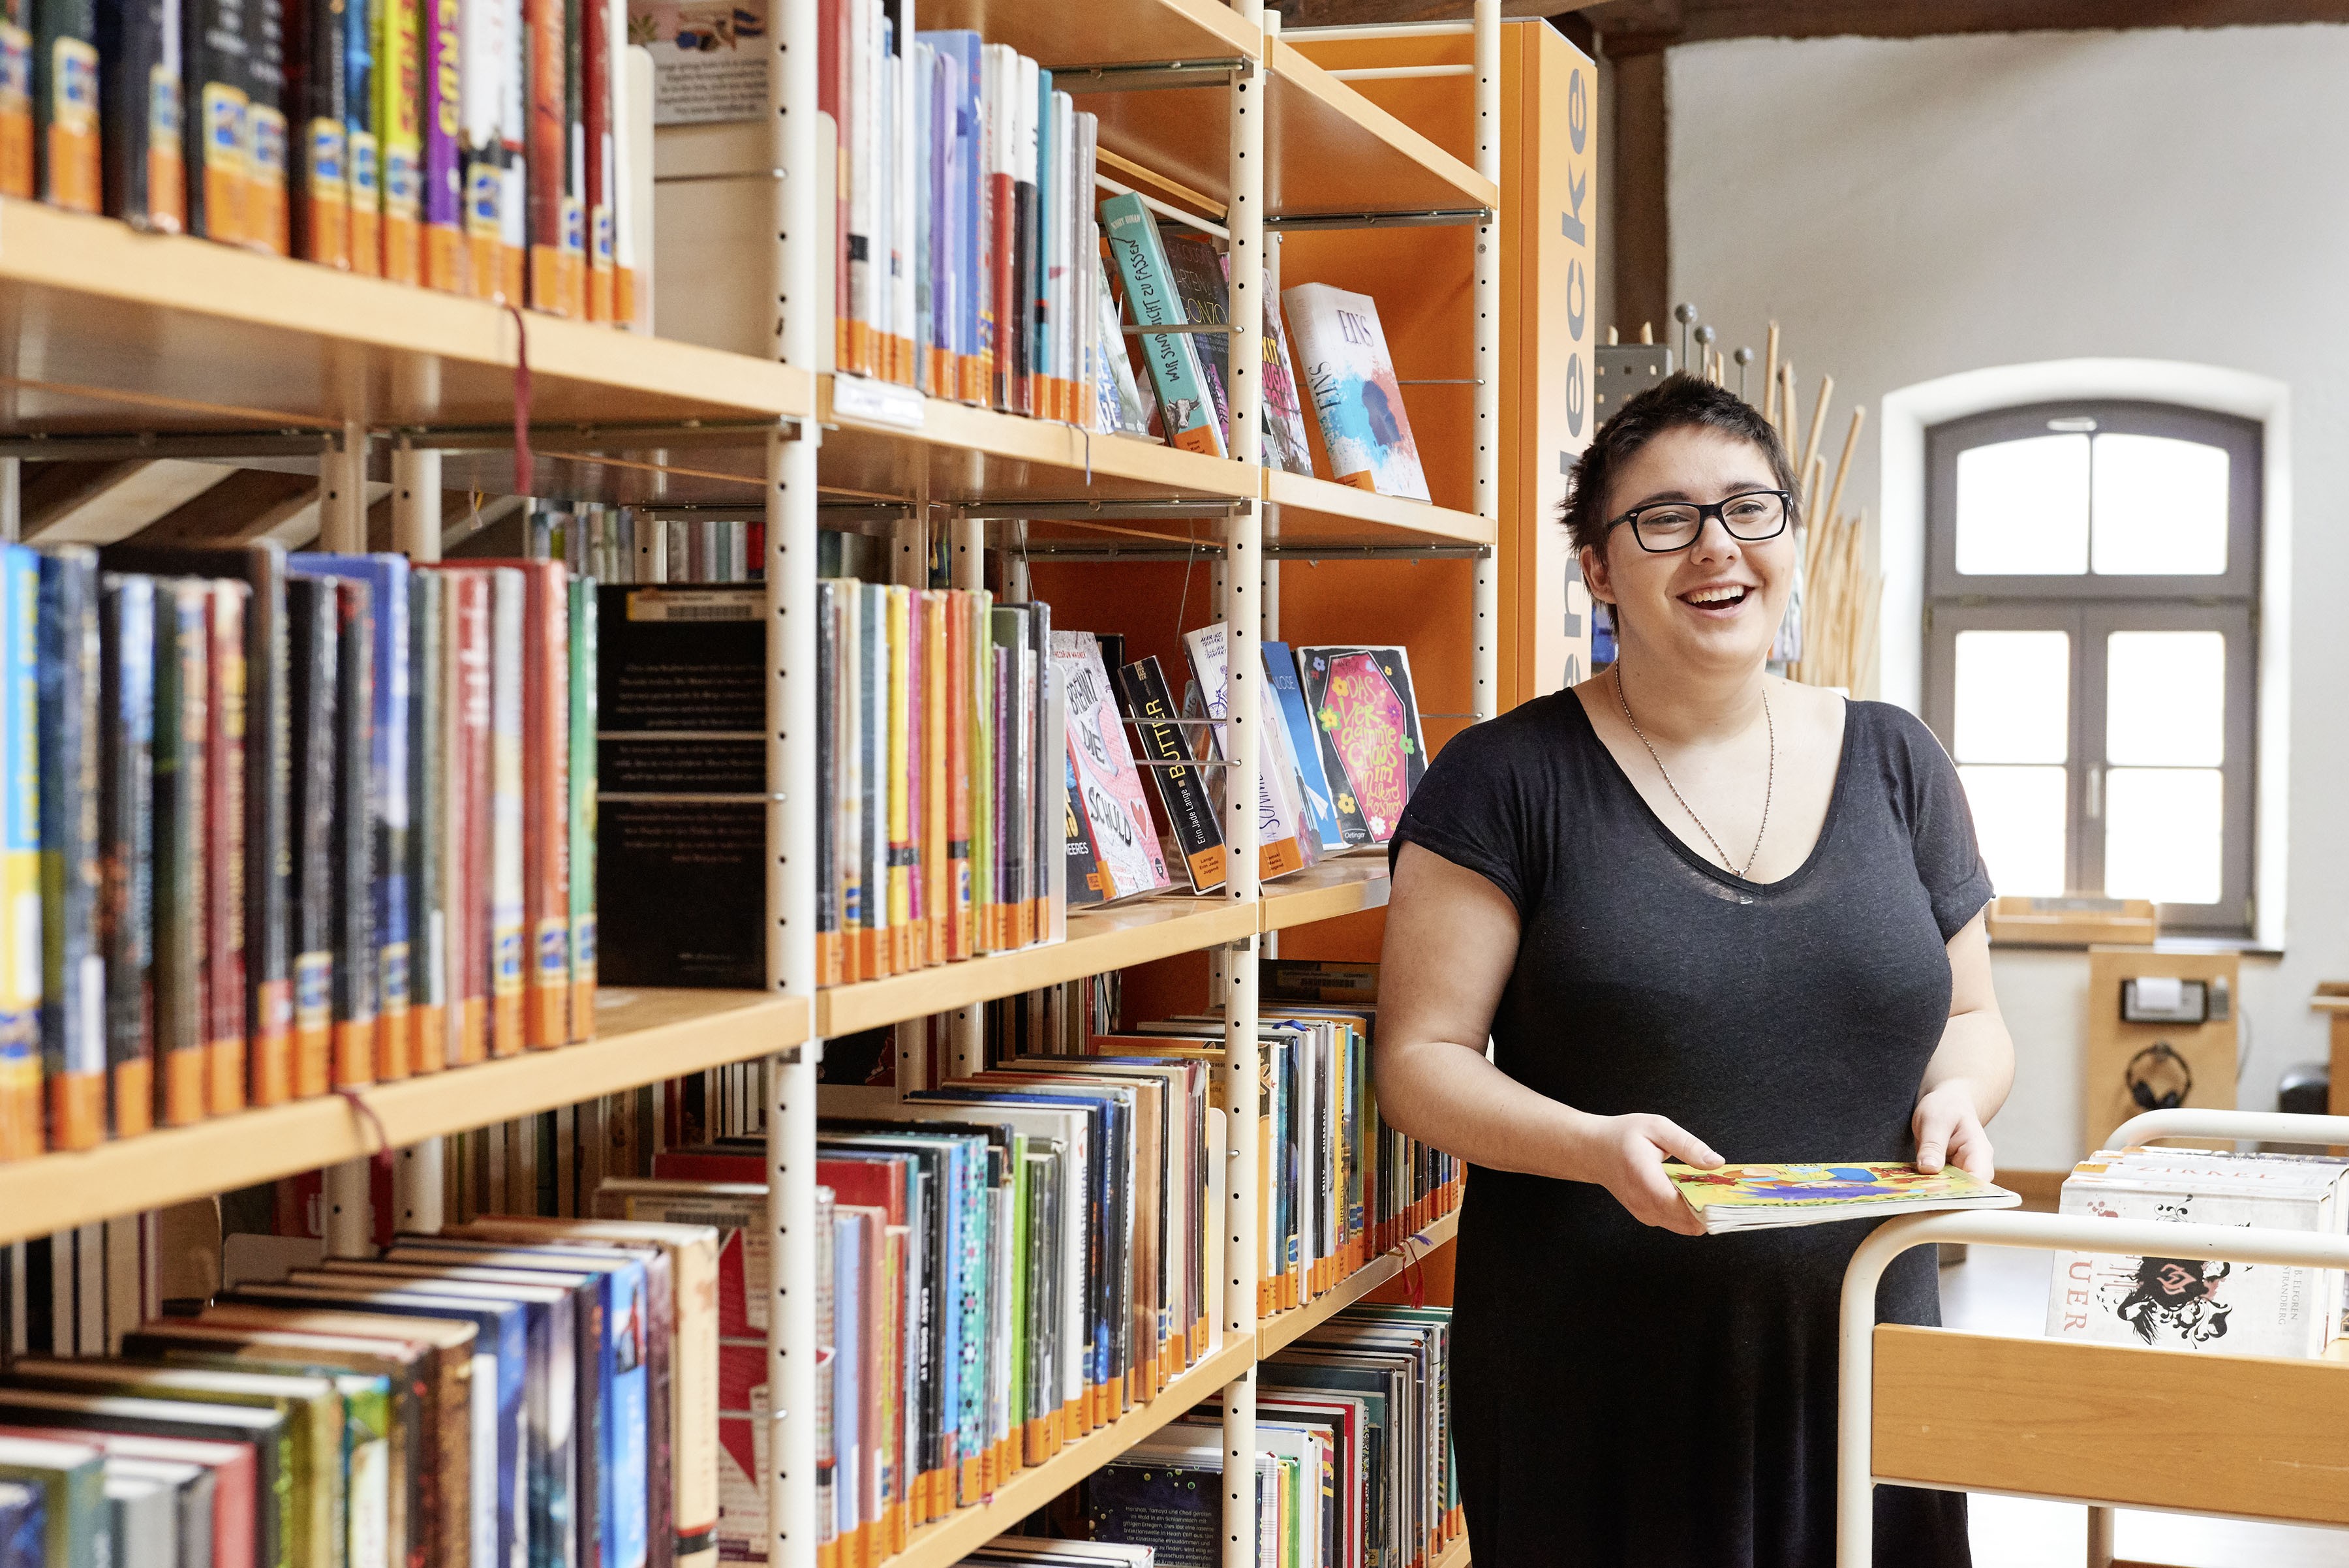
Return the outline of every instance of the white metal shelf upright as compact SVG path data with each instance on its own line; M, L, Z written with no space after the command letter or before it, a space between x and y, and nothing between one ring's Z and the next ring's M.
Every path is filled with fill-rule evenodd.
M815 998L815 763L818 423L805 420L767 434L764 574L768 656L766 964L769 991ZM771 1257L766 1428L762 1436L769 1563L775 1568L813 1568L817 1557L815 1203L816 1068L823 1043L812 1035L804 1044L767 1057L765 1128ZM774 270L769 291L775 327L774 355L787 364L814 367L832 326L830 291L818 288L817 0L785 0L772 10L774 46L768 74L770 123Z
M1476 229L1474 276L1474 405L1475 420L1474 508L1479 517L1495 525L1494 538L1499 539L1500 455L1501 213L1496 207ZM1502 183L1499 0L1474 0L1475 160L1477 172L1498 192ZM1488 550L1475 561L1473 595L1473 684L1471 710L1479 722L1496 715L1498 684L1499 564L1496 550Z

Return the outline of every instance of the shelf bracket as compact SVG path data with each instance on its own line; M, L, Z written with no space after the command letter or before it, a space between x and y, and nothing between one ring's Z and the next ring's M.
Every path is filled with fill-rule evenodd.
M1425 226L1455 226L1486 224L1495 221L1492 208L1477 207L1454 209L1431 209L1341 213L1268 214L1263 220L1265 227L1284 233Z
M1174 60L1052 67L1053 88L1078 95L1104 92L1191 89L1226 86L1254 74L1254 62L1244 57L1233 57L1192 60Z

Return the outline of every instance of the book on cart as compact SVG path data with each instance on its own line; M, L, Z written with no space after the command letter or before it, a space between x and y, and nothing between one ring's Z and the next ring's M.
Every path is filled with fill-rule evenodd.
M2072 1251L2054 1253L2045 1332L2051 1337L2082 1342L2302 1358L2321 1355L2344 1331L2343 1272L2240 1262ZM2099 1151L2075 1165L2063 1185L2059 1210L2064 1214L2338 1235L2349 1229L2349 1160L2326 1157L2228 1153L2160 1147Z
M1952 1165L1937 1173L1925 1173L1912 1164L1894 1162L1849 1162L1842 1163L1733 1163L1710 1170L1668 1162L1663 1170L1691 1210L1704 1221L1708 1234L1758 1229L1885 1218L1904 1213L2016 1207L2022 1197Z

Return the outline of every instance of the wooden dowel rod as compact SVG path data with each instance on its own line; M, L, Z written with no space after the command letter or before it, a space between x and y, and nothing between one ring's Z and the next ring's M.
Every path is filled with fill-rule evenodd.
M1803 467L1806 472L1817 454L1834 386L1833 376L1823 376L1820 391L1813 410L1804 449Z
M1866 410L1863 404L1856 407L1843 448L1829 497L1828 509L1831 514L1838 513L1845 484L1865 420Z
M1778 369L1780 345L1780 325L1773 319L1768 326L1764 366L1764 381L1765 400L1764 414L1765 420L1775 424L1778 396Z

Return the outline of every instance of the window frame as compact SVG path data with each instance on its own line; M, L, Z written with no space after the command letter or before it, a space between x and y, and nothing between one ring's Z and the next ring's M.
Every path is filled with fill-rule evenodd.
M1954 758L1955 638L1960 631L1981 629L2060 629L2070 636L2065 829L2067 891L2101 892L2104 885L2104 787L2112 768L2106 753L2108 636L2119 630L2209 630L2221 634L2225 649L2220 897L2214 904L2160 904L2159 925L2167 933L2245 940L2255 930L2259 607L2262 431L2257 421L2173 405L2105 399L2022 406L1954 420L1928 430L1922 691L1925 721ZM2227 570L2212 576L1961 576L1955 571L1956 467L1961 452L2049 432L2049 421L2094 419L2095 433L2152 434L2221 446L2230 455Z

